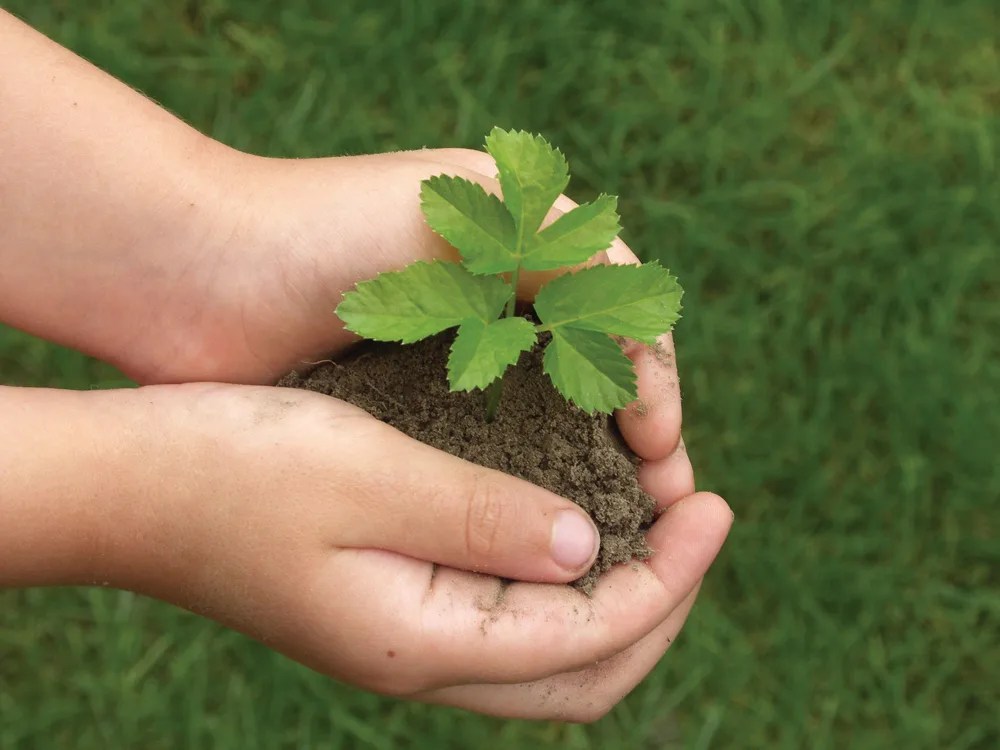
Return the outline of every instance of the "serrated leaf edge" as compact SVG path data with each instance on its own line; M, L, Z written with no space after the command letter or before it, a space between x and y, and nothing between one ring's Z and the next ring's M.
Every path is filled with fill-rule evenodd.
M683 289L677 282L677 278L656 260L641 264L601 264L569 272L556 277L546 284L539 291L539 295L551 283L567 277L574 277L602 267L614 266L639 269L646 267L654 267L667 271L666 281L672 281L676 286L679 293L678 302L678 307L671 320L667 323L665 328L658 336L670 332L680 317L681 304L680 300L683 295ZM594 330L573 324L579 321L584 320L586 316L579 317L555 323L551 323L543 319L539 331L554 331L560 328L578 328L582 330ZM653 344L656 336L643 343ZM609 335L617 335L612 332L603 331ZM608 308L612 311L620 308ZM621 308L628 307L624 303ZM602 314L608 313L605 309Z
M634 401L638 397L637 380L634 363L622 351L622 357L629 361L631 374L629 387L627 390L612 381L612 385L626 391L627 400L617 403L606 410L600 406L596 406L590 409L580 404L578 400L565 392L551 372L548 362L548 357L543 356L543 370L549 378L552 384L562 397L579 409L588 414L599 413L610 414L618 409L623 408ZM546 345L545 350L546 356L555 339L557 334L553 331L553 339ZM587 361L591 363L596 370L600 370L593 361L583 357ZM593 331L585 332L603 335ZM607 336L609 340L613 340L611 336ZM586 329L576 329L582 331Z
M341 300L334 310L334 314L338 316L346 329L368 340L386 342L396 342L404 344L411 344L450 329L461 325L461 321L447 325L434 332L418 338L401 337L391 338L381 338L359 331L351 325L341 312L342 306L347 299L361 294L363 290L378 283L383 277L405 272L413 268L421 266L448 265L457 267L469 274L474 279L485 282L486 277L475 275L459 263L440 259L427 260L417 260L400 269L382 272L372 278L357 282L354 287L342 293ZM502 305L496 312L493 318L469 316L463 320L477 319L487 323L498 318L503 309ZM499 276L490 276L501 280Z

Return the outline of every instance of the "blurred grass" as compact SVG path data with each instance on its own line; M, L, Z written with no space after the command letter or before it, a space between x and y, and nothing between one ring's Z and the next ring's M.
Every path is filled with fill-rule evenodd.
M641 254L665 259L688 290L677 340L686 397L686 437L702 484L730 498L738 522L680 641L651 677L608 718L591 727L503 722L378 698L333 684L210 622L128 594L101 590L40 590L0 594L0 748L154 748L467 748L992 748L1000 746L1000 666L997 519L1000 479L994 455L1000 434L1000 66L998 9L993 1L674 0L670 2L480 2L140 1L129 3L13 0L4 6L228 144L262 153L297 157L431 146L477 146L493 123L544 133L569 155L578 199L601 190L620 193L626 238ZM0 381L79 388L117 382L109 368L0 328Z

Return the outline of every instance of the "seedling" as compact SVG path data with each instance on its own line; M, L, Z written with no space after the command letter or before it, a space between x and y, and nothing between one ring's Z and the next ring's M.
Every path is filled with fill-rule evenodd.
M539 136L496 128L486 137L486 149L496 162L503 201L475 183L459 177L440 175L422 181L421 206L429 226L459 251L462 262L418 261L399 271L383 273L346 293L336 312L348 329L368 339L411 343L458 326L447 363L451 391L486 390L488 422L494 418L500 400L503 374L521 353L534 345L540 332L552 334L543 356L543 368L561 394L584 411L610 413L637 398L635 369L612 336L632 338L651 345L677 321L682 291L674 277L656 262L639 265L597 265L561 275L542 286L533 303L539 325L515 314L517 282L522 271L548 271L582 264L611 245L620 230L616 197L604 195L571 210L540 231L542 222L570 179L565 157Z

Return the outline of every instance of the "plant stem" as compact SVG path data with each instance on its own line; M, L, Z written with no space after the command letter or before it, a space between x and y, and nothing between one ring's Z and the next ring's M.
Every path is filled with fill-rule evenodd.
M494 421L502 395L503 374L486 389L486 422L490 423ZM518 264L511 274L512 293L505 306L503 318L512 318L516 311L517 291L520 267Z
M505 307L504 316L508 318L513 316L516 308L517 294L517 288L519 279L520 265L518 265L512 272L511 277L512 293Z
M486 392L486 410L485 421L490 424L494 421L502 393L502 375L488 386Z

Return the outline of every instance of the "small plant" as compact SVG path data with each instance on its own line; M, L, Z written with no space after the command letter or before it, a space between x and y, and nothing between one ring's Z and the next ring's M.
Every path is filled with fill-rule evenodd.
M368 339L410 343L458 326L447 365L451 391L487 390L487 421L493 420L500 400L503 374L522 352L532 347L541 331L552 334L543 357L543 368L562 395L585 411L610 413L637 398L633 365L610 336L627 337L651 344L678 319L682 290L668 271L655 262L641 265L598 265L558 276L544 285L535 297L534 310L540 325L515 315L516 291L520 271L546 271L580 265L599 252L608 249L620 230L616 197L603 195L570 211L539 231L542 222L570 179L565 157L539 136L496 128L486 137L486 148L497 164L503 202L479 185L459 177L441 175L422 181L422 210L430 227L461 252L461 262L416 262L400 271L383 273L346 293L336 312L348 329Z

